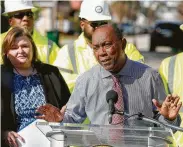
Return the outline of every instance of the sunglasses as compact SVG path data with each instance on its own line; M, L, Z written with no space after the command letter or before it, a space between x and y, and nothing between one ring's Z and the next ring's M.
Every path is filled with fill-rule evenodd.
M29 12L19 12L12 15L9 17L15 17L13 18L21 19L25 16L30 17L28 18L33 18L33 14L34 16L33 12L27 11Z
M90 26L94 28L98 27L102 25L108 24L108 22L104 21L99 21L97 22L90 22Z
M94 28L98 27L102 25L108 24L108 22L106 21L95 21L91 22L83 18L81 19L86 22L90 25L90 26Z

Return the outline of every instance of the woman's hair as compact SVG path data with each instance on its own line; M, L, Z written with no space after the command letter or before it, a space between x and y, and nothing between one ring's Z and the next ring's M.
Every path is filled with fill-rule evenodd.
M2 48L1 55L3 62L4 65L12 67L12 65L10 61L7 56L7 53L11 48L16 39L16 38L20 37L25 36L28 38L32 45L33 54L32 63L33 64L38 60L37 55L37 48L32 38L30 33L29 33L27 29L20 27L13 27L7 34L4 39L2 44Z

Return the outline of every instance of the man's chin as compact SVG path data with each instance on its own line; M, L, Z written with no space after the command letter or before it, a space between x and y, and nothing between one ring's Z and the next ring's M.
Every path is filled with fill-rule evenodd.
M30 32L32 32L32 28L30 26L24 25L22 26Z
M102 65L104 69L110 72L112 72L114 70L113 66L106 66Z

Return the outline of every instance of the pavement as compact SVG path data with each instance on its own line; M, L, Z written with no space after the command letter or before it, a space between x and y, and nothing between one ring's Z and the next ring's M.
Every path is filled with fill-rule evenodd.
M172 55L174 54L172 53L158 52L149 52L141 51L141 53L144 57L145 61L145 65L146 64L151 67L157 70L158 70L159 67L161 63L161 61L167 57L171 56Z

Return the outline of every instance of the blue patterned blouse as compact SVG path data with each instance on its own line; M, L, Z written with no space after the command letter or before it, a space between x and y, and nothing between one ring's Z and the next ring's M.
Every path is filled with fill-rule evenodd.
M15 107L15 111L17 115L17 119L18 127L17 131L19 131L35 120L34 115L35 117L35 110L40 106L46 104L46 102L42 85L41 84L40 78L38 74L36 74L28 76L24 76L15 73L14 76L14 89Z

